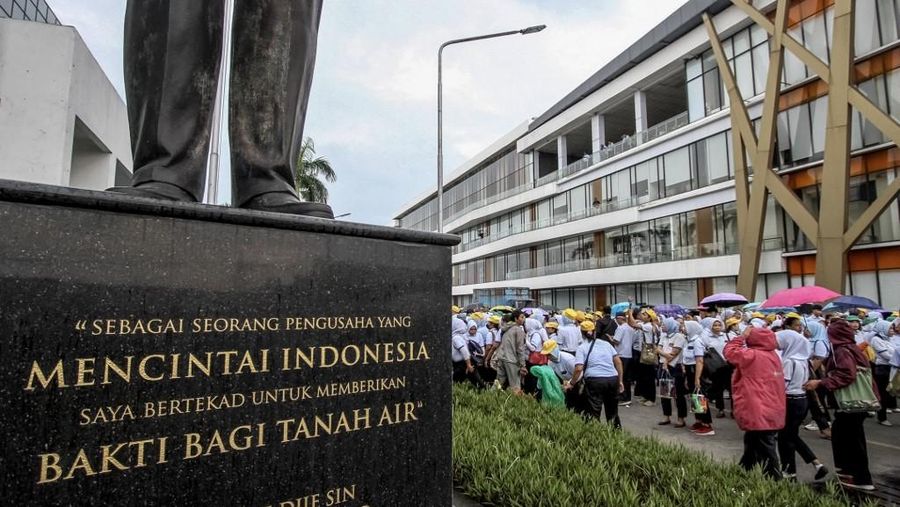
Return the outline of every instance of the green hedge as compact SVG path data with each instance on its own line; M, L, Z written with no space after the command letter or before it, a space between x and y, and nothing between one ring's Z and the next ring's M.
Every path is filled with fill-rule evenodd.
M577 415L564 409L548 409L530 400L495 391L479 393L465 387L454 387L453 440L454 479L468 495L486 504L529 507L542 505L565 506L709 506L750 507L784 505L818 506L847 505L848 500L834 484L828 484L824 494L803 485L768 480L757 470L749 474L736 465L723 465L700 453L645 437L636 437L597 422L586 423Z

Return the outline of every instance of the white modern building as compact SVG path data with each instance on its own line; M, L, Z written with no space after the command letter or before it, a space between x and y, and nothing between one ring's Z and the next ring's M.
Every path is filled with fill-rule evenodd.
M69 26L62 26L44 0L0 0L0 162L0 178L99 190L130 181L132 162L126 106L76 30Z
M453 250L453 302L470 303L477 288L501 292L508 287L527 287L538 302L562 307L598 307L634 297L639 302L694 305L707 294L734 290L739 264L729 105L700 15L705 12L713 18L753 120L759 118L769 56L768 35L728 0L691 0L530 123L515 128L446 178L443 207L445 232L461 235L463 242ZM787 51L778 119L777 162L784 180L814 215L818 214L828 87ZM900 3L896 0L856 0L856 86L888 114L900 119ZM849 256L848 293L871 297L890 309L900 307L900 210L896 199L854 246ZM760 301L778 289L814 283L815 250L790 218L770 198L757 293L746 296ZM850 222L900 174L900 149L853 111L850 198ZM830 53L833 6L829 0L793 0L788 15L789 34L826 62ZM395 216L396 226L432 231L438 227L435 189L402 207ZM752 5L771 15L775 1L755 0Z

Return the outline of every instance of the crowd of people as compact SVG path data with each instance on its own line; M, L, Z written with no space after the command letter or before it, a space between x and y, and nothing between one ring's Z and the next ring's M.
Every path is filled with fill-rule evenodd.
M863 421L873 416L880 425L892 426L886 414L898 411L895 395L900 395L900 319L897 312L889 315L857 309L852 311L824 313L820 305L806 305L794 311L766 314L736 309L699 308L665 316L657 314L652 306L628 304L598 311L567 309L560 312L538 309L464 312L453 306L452 333L453 381L469 382L479 388L507 389L518 395L534 396L539 402L551 406L564 406L589 418L604 419L617 428L621 427L618 409L638 402L645 406L661 405L662 415L659 425L688 429L699 437L715 436L713 418L727 418L726 401L731 400L731 415L744 433L744 453L740 462L747 470L759 465L772 479L797 478L796 455L815 468L815 480L823 480L830 471L803 440L800 430L810 413L812 421L804 426L831 441L836 476L845 487L872 491ZM689 410L695 421L688 428Z

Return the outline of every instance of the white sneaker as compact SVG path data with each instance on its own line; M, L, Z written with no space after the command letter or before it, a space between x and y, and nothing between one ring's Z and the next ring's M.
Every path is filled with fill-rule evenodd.
M819 427L818 426L815 422L812 422L804 426L804 429L812 431L819 431Z
M646 400L642 402L642 405L646 407L651 407L655 406L655 402L649 401L650 400Z
M878 424L889 427L892 427L893 425L889 420L885 420L883 421L879 421Z
M629 407L631 406L631 402L629 401L623 401L618 403L618 405L624 407Z

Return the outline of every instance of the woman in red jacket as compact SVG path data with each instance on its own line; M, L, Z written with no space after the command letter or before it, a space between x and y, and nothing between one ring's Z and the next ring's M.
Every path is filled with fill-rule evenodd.
M740 336L727 343L724 349L725 359L735 367L732 381L734 416L739 428L744 431L744 453L740 461L741 466L749 470L758 464L762 465L765 474L776 480L781 478L776 447L776 434L785 424L786 408L785 387L781 361L775 351L777 344L775 334L769 329L750 327Z
M831 441L837 475L842 485L849 488L867 491L874 490L868 464L866 440L864 429L865 412L855 413L836 411L832 428L832 437ZM869 368L870 364L865 354L855 343L855 331L845 320L835 320L828 328L828 337L833 349L831 356L825 361L825 376L820 380L811 380L804 385L808 391L814 390L821 385L830 393L850 385L856 380L857 368ZM828 400L833 402L831 393Z

